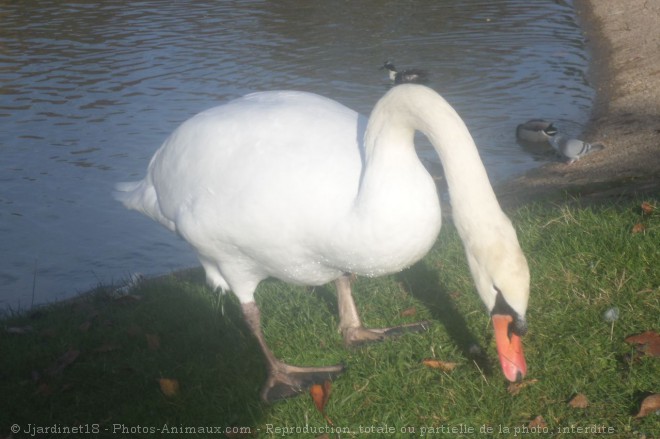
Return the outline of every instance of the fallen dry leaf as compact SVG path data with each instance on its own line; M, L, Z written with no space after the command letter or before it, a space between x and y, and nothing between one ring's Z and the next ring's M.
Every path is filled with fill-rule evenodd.
M311 386L310 390L310 394L317 409L323 416L330 425L333 425L332 421L327 417L324 410L327 403L329 399L331 391L331 382L327 380L322 384L315 384Z
M524 380L519 382L511 383L509 385L507 389L508 392L512 395L517 395L522 389L526 387L534 384L538 382L538 379L531 379L527 380Z
M589 406L589 402L587 398L584 394L580 393L576 395L569 401L568 405L574 408L586 408Z
M310 389L310 393L316 407L319 412L323 413L325 406L328 402L331 391L331 382L328 380L326 380L323 385L319 384L314 384Z
M415 316L416 314L416 307L411 307L404 310L400 313L400 316L404 317L408 317Z
M547 424L545 420L542 415L538 415L537 417L528 424L528 428L536 428L543 429L547 427Z
M145 334L145 336L147 343L148 348L153 351L158 350L160 347L160 337L156 334Z
M458 364L454 362L447 362L439 360L433 359L425 359L421 362L426 366L432 368L436 368L441 370L445 372L451 372L456 368Z
M641 209L643 214L650 215L652 214L654 210L654 206L651 204L647 202L643 202L641 205Z
M91 320L88 320L79 325L79 330L82 332L86 332L91 328L92 324Z
M632 233L641 233L645 231L645 227L644 224L640 223L636 223L633 227L632 229Z
M177 395L179 391L180 386L178 380L174 379L164 378L160 378L158 381L162 392L165 396L170 397Z
M52 376L56 375L60 373L77 359L80 353L80 351L74 349L70 349L59 358L50 366L44 370L45 373Z
M647 355L653 357L660 357L660 335L653 331L647 331L640 334L635 335L627 337L624 341L630 344L638 345L637 348L642 354Z
M323 412L325 403L323 401L324 397L324 393L323 386L319 384L313 384L310 389L310 394L316 407L319 412Z
M642 401L639 412L634 418L641 418L660 410L660 394L653 394L648 396Z

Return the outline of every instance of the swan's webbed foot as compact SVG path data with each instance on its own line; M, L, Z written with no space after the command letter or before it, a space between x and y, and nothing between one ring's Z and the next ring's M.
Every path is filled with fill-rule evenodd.
M292 397L308 389L315 384L322 384L327 380L333 380L345 371L344 365L338 365L323 367L298 367L279 362L273 364L266 382L261 392L261 399L267 403L272 403L287 398Z
M335 280L337 291L340 322L339 327L343 337L345 345L350 346L357 346L367 343L381 341L387 338L399 336L408 332L419 332L428 330L429 322L425 321L385 328L375 329L363 328L351 291L351 275L346 274Z
M357 327L346 328L342 330L345 345L350 346L359 346L363 344L385 340L387 338L397 337L406 333L427 331L431 322L425 321L384 328L372 329L368 329L361 326Z

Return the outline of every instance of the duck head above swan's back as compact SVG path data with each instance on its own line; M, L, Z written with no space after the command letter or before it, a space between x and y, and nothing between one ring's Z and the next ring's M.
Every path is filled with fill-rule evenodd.
M389 78L394 84L407 84L411 83L420 84L428 82L428 76L426 71L418 69L407 69L400 71L398 71L392 62L387 60L381 68L388 70Z
M304 285L317 285L337 279L340 293L340 324L347 344L355 338L354 328L362 327L343 278L345 272L373 276L399 271L421 259L434 244L442 223L435 183L415 154L414 131L419 129L430 139L442 161L452 202L454 220L465 247L468 260L480 297L493 317L504 315L496 324L497 338L504 374L512 381L526 372L516 328L523 328L529 292L529 272L512 225L500 208L467 127L452 107L433 90L419 85L394 86L376 105L368 120L333 100L302 92L268 92L252 94L198 114L178 127L154 155L144 181L119 185L117 197L129 208L139 210L178 233L195 248L211 286L233 291L241 301L248 322L269 361L270 379L278 382L268 387L265 398L284 381L295 388L294 377L282 371L288 367L274 357L261 337L254 295L258 283L269 276Z

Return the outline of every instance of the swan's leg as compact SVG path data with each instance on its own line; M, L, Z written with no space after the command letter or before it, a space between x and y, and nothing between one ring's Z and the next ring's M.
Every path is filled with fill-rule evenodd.
M343 336L345 344L349 346L353 346L365 343L382 340L388 337L398 336L407 332L417 332L428 329L429 322L425 321L409 324L386 328L374 329L368 329L363 327L354 301L352 296L350 275L343 275L335 281L337 292L340 323L340 330Z
M260 312L255 302L249 302L241 305L245 320L259 344L266 359L268 371L268 378L261 392L261 397L263 401L270 403L293 396L305 390L313 385L322 383L326 380L332 380L344 371L344 365L339 365L324 367L298 367L286 364L277 359L266 343L261 329L260 318Z

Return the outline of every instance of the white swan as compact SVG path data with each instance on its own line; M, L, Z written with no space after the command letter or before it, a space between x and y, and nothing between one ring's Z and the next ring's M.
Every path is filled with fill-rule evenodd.
M277 360L266 344L260 328L260 315L253 296L261 280L271 276L294 284L319 285L335 280L337 286L341 332L348 345L395 335L397 328L364 329L352 298L348 273L376 276L405 269L423 257L435 242L441 226L441 212L435 184L416 155L413 142L414 129L421 130L431 141L442 161L448 183L454 217L480 297L493 317L499 356L505 376L513 382L527 373L519 335L524 331L529 289L529 270L512 225L499 206L471 136L460 117L449 104L431 89L418 85L400 85L390 90L376 105L368 121L335 101L304 92L268 92L252 94L196 115L177 128L153 157L143 181L118 184L116 196L127 207L143 213L178 233L196 249L211 287L234 291L240 301L245 318L267 360L269 376L261 397L269 402L294 394L313 383L341 373L342 366L296 368Z

